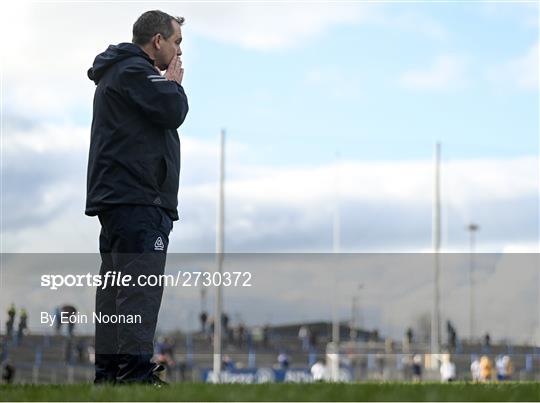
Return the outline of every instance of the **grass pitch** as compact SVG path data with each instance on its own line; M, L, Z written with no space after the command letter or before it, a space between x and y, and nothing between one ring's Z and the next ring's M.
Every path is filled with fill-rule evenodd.
M511 382L486 384L458 383L447 384L435 383L392 383L312 384L271 384L251 385L229 384L216 385L197 383L174 384L158 389L148 386L94 386L90 384L66 385L0 385L0 401L240 401L394 401L540 401L540 382Z

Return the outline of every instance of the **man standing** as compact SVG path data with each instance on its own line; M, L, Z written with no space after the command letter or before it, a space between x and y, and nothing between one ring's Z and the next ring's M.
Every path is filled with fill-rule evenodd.
M141 317L140 322L116 324L96 322L95 383L111 382L124 383L159 383L155 364L150 362L153 352L153 342L163 289L161 285L150 287L137 283L137 279L163 274L169 234L172 229L172 222L178 219L177 205L180 165L180 141L176 130L183 122L188 111L187 99L182 86L183 72L180 45L182 38L181 27L185 18L171 16L158 10L143 13L133 25L133 42L109 46L107 50L96 57L87 76L97 84L94 100L87 178L86 215L98 217L102 226L99 241L102 262L100 272L102 278L108 272L114 271L133 277L132 283L96 288L96 315Z

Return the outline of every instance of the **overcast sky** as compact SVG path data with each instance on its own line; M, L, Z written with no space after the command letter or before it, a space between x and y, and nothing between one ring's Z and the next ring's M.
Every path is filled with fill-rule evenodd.
M352 252L421 252L430 251L434 141L442 141L443 250L468 251L468 235L464 228L471 220L480 224L477 249L486 252L538 251L539 233L538 5L531 3L440 3L436 4L274 3L49 3L3 2L2 6L2 37L15 39L2 41L2 252L97 252L99 227L97 219L84 216L86 168L94 84L85 75L95 56L109 45L131 40L131 24L144 11L157 8L186 18L183 34L184 86L190 102L190 113L180 130L182 145L180 216L171 236L170 252L211 252L215 249L218 137L221 128L227 129L226 250L230 252L327 252L332 250L332 218L337 198L341 216L341 250Z

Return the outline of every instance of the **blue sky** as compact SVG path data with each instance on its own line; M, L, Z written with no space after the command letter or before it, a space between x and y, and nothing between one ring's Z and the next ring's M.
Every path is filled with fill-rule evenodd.
M432 5L414 4L385 6L392 16L413 12L435 21L443 33L438 36L386 24L346 24L335 26L297 46L273 49L255 50L221 43L194 35L184 56L186 68L185 86L190 93L191 108L190 117L183 129L183 133L197 133L197 137L212 138L220 126L226 127L232 139L248 143L253 159L263 158L271 164L313 164L332 160L336 150L346 159L405 159L430 158L434 140L441 140L452 157L509 157L538 154L538 92L533 88L521 89L503 78L489 79L490 71L527 53L538 42L536 26L526 24L526 17L535 12L531 5L500 5L496 12L488 13L485 5L442 4ZM406 72L430 70L438 58L446 56L463 64L463 71L449 78L442 89L403 88L399 77ZM190 35L188 22L183 32L186 38Z

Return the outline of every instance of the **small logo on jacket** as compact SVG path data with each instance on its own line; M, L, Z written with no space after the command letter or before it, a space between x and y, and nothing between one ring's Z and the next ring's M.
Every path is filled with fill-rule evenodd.
M154 245L154 250L163 251L164 249L164 244L161 237L158 237L155 242Z
M160 198L159 196L155 198L153 202L153 204L160 205L162 203Z

